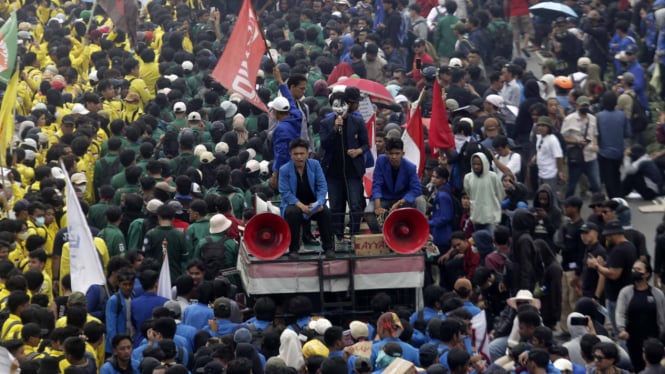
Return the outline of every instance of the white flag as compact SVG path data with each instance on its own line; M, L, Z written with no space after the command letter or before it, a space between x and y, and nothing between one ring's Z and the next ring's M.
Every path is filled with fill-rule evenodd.
M91 285L106 285L106 279L98 253L95 247L93 238L85 216L82 210L68 174L64 164L61 161L61 167L65 174L67 207L67 224L70 253L70 271L72 282L72 290L81 292L85 294Z
M158 287L157 294L170 300L172 299L171 280L169 266L168 253L164 247L163 254L163 263L160 272L158 283Z

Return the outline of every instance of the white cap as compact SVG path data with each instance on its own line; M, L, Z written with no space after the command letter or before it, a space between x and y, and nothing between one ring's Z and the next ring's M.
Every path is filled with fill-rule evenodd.
M89 77L88 77L90 81L95 81L95 82L99 81L98 76L98 72L96 71L92 71L89 75Z
M250 173L256 172L260 170L260 165L258 161L252 159L252 160L247 161L246 166L245 164L245 169Z
M225 216L221 214L214 214L210 219L210 227L209 231L211 234L215 234L223 232L231 226L232 222Z
M243 97L240 94L236 93L232 93L229 97L229 101L234 102L232 103L237 103L241 101L242 101Z
M193 63L190 61L183 61L181 65L182 69L186 71L192 71L193 69Z
M459 68L463 67L462 61L458 58L454 58L450 59L448 66L452 68Z
M250 160L255 158L256 156L256 151L252 148L247 148L246 150L249 154L249 158Z
M408 100L406 96L400 94L395 97L395 102L398 104L404 103L408 103Z
M553 362L553 366L560 371L565 371L563 370L572 371L573 369L572 362L564 358L560 358Z
M310 321L310 322L307 327L313 330L319 335L324 335L326 330L331 327L332 327L332 323L327 319L323 318L318 318L320 319Z
M78 103L73 106L72 111L71 113L74 114L86 115L90 112L83 106L85 105Z
M201 115L197 112L192 112L187 116L188 121L201 121Z
M199 157L202 153L207 151L206 147L202 144L198 144L194 149L193 153L194 153L195 156Z
M156 214L158 208L164 204L161 200L156 199L152 199L147 203L146 208L146 210L151 213Z
M214 161L215 158L213 153L208 151L203 151L199 156L200 162L204 164L207 164L213 161Z
M79 173L81 172L72 174L71 179L72 184L77 185L85 184L87 183L87 179L84 173Z
M282 97L278 97L271 101L268 105L268 107L276 111L283 112L287 112L290 110L290 106L289 102L286 98Z
M58 179L65 179L65 175L63 171L60 167L52 167L51 170L51 174L53 178Z
M264 175L268 175L270 173L269 166L270 162L266 160L261 160L263 161L259 162L260 168L260 174Z
M502 107L504 104L504 99L500 96L495 94L491 94L487 96L485 100L491 104L496 107Z
M229 147L227 143L225 142L220 142L215 145L215 152L220 153L228 153L229 149Z
M37 110L48 110L46 104L42 103L37 103L32 108L31 107L32 111Z
M174 114L175 113L182 113L186 112L186 106L184 102L176 102L173 107Z
M230 101L225 101L220 104L220 106L225 112L225 117L228 118L232 118L236 113L237 112L237 108L236 104L235 104Z
M27 138L23 140L23 145L29 146L30 147L34 150L38 149L37 148L37 143L34 139L30 138Z

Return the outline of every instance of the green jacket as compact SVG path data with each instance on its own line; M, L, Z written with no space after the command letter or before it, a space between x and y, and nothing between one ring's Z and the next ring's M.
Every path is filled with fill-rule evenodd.
M109 224L97 234L97 237L102 238L105 242L107 246L109 257L120 255L124 255L126 250L124 234L122 232L116 225Z
M245 193L242 189L236 187L230 186L222 187L214 186L206 192L206 195L213 193L217 194L221 196L227 196L231 203L233 210L234 216L237 218L241 218L244 210L247 204Z
M111 202L102 200L102 201L89 207L88 214L88 222L90 226L100 229L106 227L107 223L106 215L106 211Z
M114 175L111 179L111 186L116 190L117 190L126 185L127 183L124 170Z
M163 260L162 249L162 245L164 238L168 242L167 247L167 251L169 259L169 268L172 282L185 272L185 265L188 259L187 244L184 233L176 229L172 226L157 226L146 233L144 241L143 248L146 257L150 257L156 259L161 263Z
M111 166L119 156L117 153L110 153L95 162L93 180L93 185L96 190L101 186L103 178L111 172L109 169ZM124 170L122 164L118 163L118 167L117 172ZM102 160L105 160L106 165L103 164Z
M437 25L434 35L434 43L437 53L441 57L450 57L455 49L456 38L452 27L460 21L455 15L446 15L440 19Z
M193 255L194 251L197 247L199 242L209 235L210 224L208 216L190 224L187 229L185 234L186 240L190 248L189 253Z
M144 218L140 218L132 221L129 226L127 236L127 249L131 251L132 250L141 250L143 245L143 228Z

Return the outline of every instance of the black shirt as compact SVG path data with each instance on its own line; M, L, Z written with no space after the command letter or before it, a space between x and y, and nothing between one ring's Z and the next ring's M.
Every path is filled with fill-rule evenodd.
M612 301L616 301L618 297L618 294L623 287L632 284L631 274L633 265L637 258L637 252L633 244L624 240L610 249L607 264L607 268L619 268L623 270L620 277L616 280L607 279L605 286L605 295L608 300Z
M298 178L296 193L296 196L301 203L308 205L315 202L316 198L314 194L309 185L307 174L307 169L306 164L301 176L296 169L296 174Z
M589 297L593 298L599 277L597 270L591 269L587 266L586 261L582 261L582 268L581 280L582 288L582 293L584 297ZM599 256L606 260L607 260L607 250L598 242L597 242L586 249L584 253L584 259L591 257L595 258Z
M582 264L584 256L584 250L585 246L581 239L580 229L584 222L581 218L576 222L572 223L572 222L565 225L563 234L565 246L562 251L562 261L561 263L564 271L575 271L576 275L580 275L582 271Z

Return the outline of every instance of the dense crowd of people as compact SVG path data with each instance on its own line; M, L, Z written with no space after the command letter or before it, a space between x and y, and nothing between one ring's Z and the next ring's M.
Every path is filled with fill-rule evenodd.
M646 152L652 138L665 143L665 114L652 115L652 103L665 97L665 40L660 1L562 1L572 11L530 12L530 0L438 0L283 0L254 3L269 48L257 76L256 92L270 112L254 107L241 93L228 90L210 76L236 26L242 1L158 1L141 3L135 35L119 31L97 3L41 0L0 3L0 16L6 21L14 11L18 19L18 89L3 92L17 97L14 132L1 173L0 268L0 345L13 357L11 372L50 374L208 373L253 374L484 373L579 374L662 373L665 353L665 297L661 289L665 263L665 223L658 226L653 247L645 234L632 226L627 196L650 200L664 194L665 152ZM310 249L317 246L326 260L350 249L355 235L380 232L387 215L398 208L414 207L427 217L431 237L424 249L423 306L394 304L390 292L376 292L371 301L372 314L351 321L324 315L307 295L293 294L244 298L243 282L230 269L236 268L243 226L255 216L257 200L276 204L292 235L283 261L317 258ZM76 293L67 223L73 203L64 198L69 177L88 224L107 281ZM422 148L423 163L404 157L410 139L403 128L418 105L424 118L445 110L450 124L429 124L429 130L450 128L455 146ZM343 81L354 76L383 84L395 103L374 102L375 120L368 129L359 107L369 93ZM164 250L168 255L172 295L157 295ZM538 72L530 70L533 55L544 57ZM445 95L443 104L434 100L440 87Z

